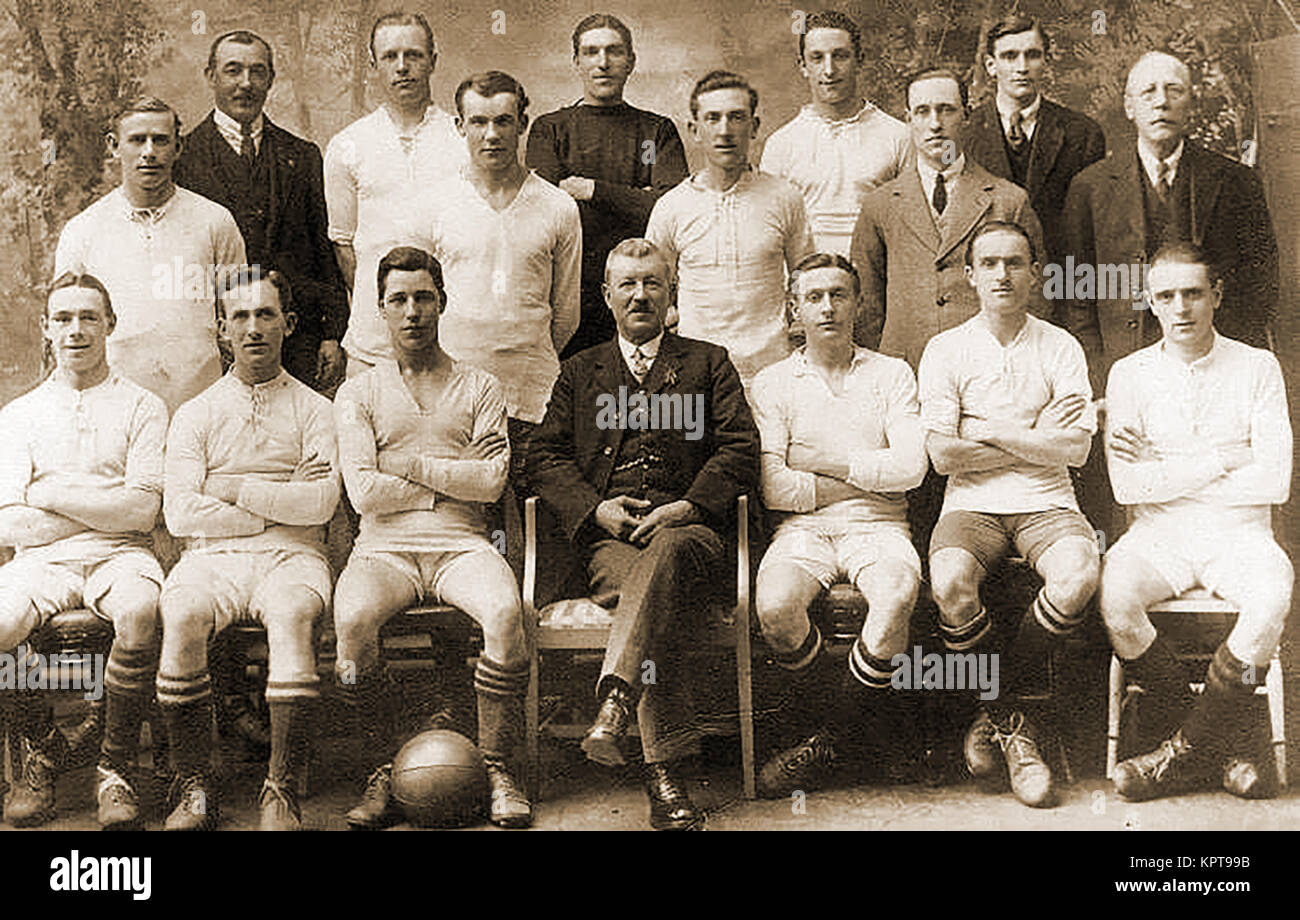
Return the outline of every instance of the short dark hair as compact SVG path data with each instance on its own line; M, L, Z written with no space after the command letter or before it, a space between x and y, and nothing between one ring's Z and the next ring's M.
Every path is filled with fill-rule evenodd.
M579 53L581 35L588 31L603 28L609 28L619 33L625 45L629 55L634 55L632 36L630 30L623 22L613 15L604 13L594 13L582 19L574 29L572 36L573 53L576 58Z
M423 14L418 12L392 11L379 16L373 23L369 40L369 49L372 62L375 58L375 39L378 29L384 26L419 26L426 34L426 50L431 58L437 53L432 29Z
M857 270L849 260L839 253L815 252L805 257L797 263L790 272L788 284L788 289L791 296L795 293L799 276L805 272L826 268L833 268L841 270L849 274L852 279L855 295L860 294L860 280Z
M996 43L1000 38L1029 31L1037 31L1042 42L1045 54L1050 46L1050 38L1039 20L1020 13L1013 13L1004 17L992 26L987 36L986 49L987 55L993 56Z
M65 271L52 282L48 291L43 315L48 316L49 309L48 300L58 290L74 287L92 290L98 292L103 302L106 314L111 317L115 316L114 310L109 292L105 285L95 275L84 272Z
M420 248L407 246L400 246L391 250L379 260L377 272L377 282L378 300L381 305L386 292L387 277L391 271L426 271L430 276L442 300L445 304L446 296L441 265L434 255Z
M1148 273L1159 264L1166 263L1197 264L1205 267L1209 282L1212 286L1222 278L1222 273L1205 248L1190 241L1177 241L1162 244L1150 259L1147 267Z
M965 251L964 263L968 267L973 267L973 253L976 242L985 236L998 232L1007 232L1018 234L1026 241L1030 254L1031 262L1038 262L1037 246L1028 232L1021 224L1011 221L989 220L978 227L971 237Z
M817 28L843 30L850 36L856 59L862 60L861 33L855 21L844 13L833 10L822 10L813 13L807 17L798 36L799 57L802 62L804 57L807 32Z
M266 49L268 66L272 75L274 74L273 51L269 43L259 35L250 31L241 29L229 31L219 36L211 43L206 70L211 72L216 70L216 56L219 46L226 41L244 45L259 43Z
M910 89L912 85L923 80L938 77L944 77L952 79L957 85L959 92L959 97L964 110L968 105L968 89L958 72L949 67L937 66L928 66L911 74L906 81L904 91L904 101L906 109L910 112Z
M525 115L529 100L523 87L515 78L504 72L494 70L474 74L462 81L455 91L454 99L458 115L464 118L463 101L464 94L472 89L479 95L486 98L503 93L513 94L517 101L517 115L521 122Z
M292 287L287 277L282 273L275 270L263 271L260 265L245 265L225 275L218 288L218 316L225 317L225 300L239 289L260 282L266 282L275 289L282 314L296 313Z
M690 96L689 105L692 118L697 118L699 109L698 100L702 94L718 90L735 88L747 90L749 96L751 115L756 114L758 103L758 93L743 76L732 72L721 70L714 70L707 74L696 83Z
M110 125L110 131L116 136L118 130L123 119L132 114L162 112L169 113L173 116L174 134L178 140L181 135L181 119L174 109L164 101L154 96L142 95L126 101L118 109Z

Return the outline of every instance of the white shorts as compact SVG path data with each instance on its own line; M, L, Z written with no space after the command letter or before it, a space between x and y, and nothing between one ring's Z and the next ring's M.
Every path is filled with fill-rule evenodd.
M892 559L907 565L920 577L921 565L919 557L912 543L908 526L902 522L841 523L795 516L788 518L780 524L760 564L760 571L777 564L792 564L802 569L827 588L843 577L855 584L863 570L883 559Z
M163 573L154 556L142 548L126 547L115 551L108 557L96 562L48 562L21 555L0 568L0 635L22 633L15 642L20 642L32 631L43 625L57 613L84 606L103 619L110 619L99 608L99 603L118 580L130 578L142 578L159 586L163 584Z
M422 553L358 549L353 552L348 563L348 568L359 562L379 564L397 572L410 582L415 591L418 604L443 603L441 588L447 575L465 560L485 554L493 558L487 565L496 565L502 579L514 583L514 575L504 557L485 541L483 546L469 549Z
M1137 520L1105 555L1130 554L1142 559L1166 581L1176 594L1181 594L1198 585L1242 607L1255 607L1249 602L1263 584L1271 587L1269 594L1275 597L1279 579L1286 579L1288 595L1293 572L1290 561L1266 526L1246 526L1208 530L1192 528L1175 518L1153 519Z
M300 550L266 550L255 552L224 552L186 553L168 575L159 604L165 617L170 597L180 592L201 594L211 603L214 634L237 622L252 622L265 625L266 605L271 592L292 586L302 586L320 597L323 612L328 611L332 595L331 573L326 559L318 553Z

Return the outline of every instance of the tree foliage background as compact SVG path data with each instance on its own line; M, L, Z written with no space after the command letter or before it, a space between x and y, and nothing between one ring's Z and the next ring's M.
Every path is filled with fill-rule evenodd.
M321 144L376 103L368 83L367 43L370 23L398 0L190 0L0 0L0 122L7 143L0 174L0 403L33 384L39 369L39 316L59 231L66 220L117 183L102 140L109 116L119 101L144 91L175 104L189 128L211 107L202 71L211 38L230 28L250 28L267 37L275 50L276 75L267 113L278 123ZM968 0L873 0L827 4L852 14L864 27L867 63L862 88L874 102L901 115L903 75L925 62L940 61L960 68L974 79L973 104L984 94L980 47L987 24L1016 7L1043 20L1052 38L1051 96L1100 120L1112 147L1131 136L1122 113L1122 81L1129 65L1143 50L1167 49L1189 61L1200 100L1195 135L1212 148L1240 159L1254 133L1248 44L1291 30L1282 0ZM794 63L800 18L823 4L737 0L624 0L615 10L633 27L639 60L629 91L630 101L672 114L683 126L690 85L709 68L725 67L748 74L761 94L762 137L794 115L807 93ZM434 98L449 110L454 83L473 70L508 69L525 82L536 114L573 101L580 91L570 66L569 31L593 7L588 0L453 0L436 6L422 1L404 5L426 13L440 41Z

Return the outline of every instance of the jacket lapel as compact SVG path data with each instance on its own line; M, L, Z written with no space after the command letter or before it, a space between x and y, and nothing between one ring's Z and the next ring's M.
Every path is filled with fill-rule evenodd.
M670 332L666 332L660 344L660 349L650 370L643 382L643 386L647 393L658 392L662 389L668 389L677 384L681 365L680 354L682 350L681 338Z
M1040 105L1037 125L1031 148L1030 160L1026 179L1027 191L1032 201L1041 189L1044 177L1054 164L1064 144L1064 121L1057 106L1044 98Z
M898 204L893 213L900 216L921 242L932 252L937 252L940 246L940 236L932 216L929 203L926 199L917 168L914 162L893 188L892 193Z
M1007 157L1000 120L994 102L990 100L977 108L972 115L971 130L969 134L971 142L968 146L968 153L996 175L1009 179L1012 175L1010 162Z
M624 362L616 337L601 346L594 359L590 393L594 399L590 405L575 405L575 412L585 413L593 427L596 416L595 397L600 394L611 394L617 402L619 386L624 383ZM624 435L623 426L617 426L612 433L612 455L616 456L620 448ZM598 443L608 437L597 430L594 434L594 439Z
M281 199L285 191L285 179L293 174L294 163L285 145L280 142L281 130L263 115L264 120L262 138L266 159L268 179L270 186L268 194L268 211L266 229L266 240L271 241L278 239L280 218L283 210Z
M1144 260L1145 220L1140 162L1137 155L1136 140L1129 140L1109 161L1109 192L1102 204L1107 218L1103 226L1095 228L1098 237L1109 236L1110 249L1119 249L1114 254L1121 260ZM1132 253L1123 250L1132 249Z
M994 177L968 157L954 193L949 198L946 224L948 229L941 242L936 257L936 262L942 261L968 234L989 209L993 199Z
M1221 174L1212 161L1202 153L1200 148L1187 142L1185 146L1182 161L1189 168L1190 192L1190 218L1192 239L1195 244L1202 245L1205 232L1215 205L1221 184Z

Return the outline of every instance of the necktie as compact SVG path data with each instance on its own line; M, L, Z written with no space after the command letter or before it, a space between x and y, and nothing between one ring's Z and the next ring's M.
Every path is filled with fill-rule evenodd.
M245 123L241 125L241 139L239 157L247 166L251 167L255 156L255 148L252 135L251 123Z
M937 173L932 198L932 205L937 213L942 214L947 205L947 194L944 173Z
M1169 199L1172 183L1172 178L1173 166L1167 162L1163 161L1159 164L1157 183L1157 191L1162 201L1166 201Z
M1008 142L1017 153L1021 151L1027 139L1022 122L1024 120L1020 109L1016 109L1009 115L1009 125L1007 135Z
M630 364L631 371L639 383L643 382L650 369L653 360L638 346L631 357Z

